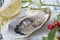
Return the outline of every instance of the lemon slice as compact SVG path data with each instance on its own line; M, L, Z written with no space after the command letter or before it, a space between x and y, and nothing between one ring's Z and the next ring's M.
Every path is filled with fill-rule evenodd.
M0 17L0 28L3 24L3 20L4 21L2 17Z
M20 12L21 8L21 0L10 0L14 2L12 2L8 5L6 6L1 10L0 11L0 15L8 18L11 17L15 16L16 15Z

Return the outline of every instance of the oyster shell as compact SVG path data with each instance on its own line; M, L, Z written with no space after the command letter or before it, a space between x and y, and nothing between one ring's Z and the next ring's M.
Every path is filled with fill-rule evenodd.
M49 8L45 8L45 10L44 11L40 11L40 13L37 13L33 15L27 16L22 18L18 18L14 21L9 24L9 30L11 27L12 31L13 29L16 34L24 35L22 36L26 37L30 35L35 31L42 27L49 19L51 15L50 10Z

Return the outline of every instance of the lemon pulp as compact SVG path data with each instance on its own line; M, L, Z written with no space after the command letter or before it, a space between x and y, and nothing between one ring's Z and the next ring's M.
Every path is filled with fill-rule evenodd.
M16 15L20 12L21 8L21 0L12 0L13 2L8 5L7 4L7 8L6 6L1 10L0 11L0 15L6 17L12 17Z

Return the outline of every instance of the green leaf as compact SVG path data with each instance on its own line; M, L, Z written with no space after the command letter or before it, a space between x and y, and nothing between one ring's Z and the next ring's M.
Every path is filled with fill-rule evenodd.
M43 37L43 39L41 40L48 40L48 37Z
M49 32L48 36L48 40L54 40L54 39L56 32L56 31L60 30L60 28L59 27L55 27L54 29Z
M48 37L43 37L43 40L48 40ZM55 35L54 40L58 40L57 35L56 37Z
M60 21L60 14L57 15L57 20Z
M56 37L55 35L54 40L58 40L57 35Z

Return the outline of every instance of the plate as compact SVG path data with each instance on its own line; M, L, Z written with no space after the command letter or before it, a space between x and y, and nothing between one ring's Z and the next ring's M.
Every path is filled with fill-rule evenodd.
M33 12L27 9L22 9L23 11L21 12L22 13L13 19L6 23L1 29L1 32L4 38L6 37L6 39L5 40L7 39L8 40L8 39L11 39L12 40L12 39L23 38L23 37L26 37L30 35L33 33L33 31L37 32L37 31L34 31L38 29L41 29L42 26L48 21L51 15L50 10L49 8L45 8L45 11L44 11L45 13L41 13L41 11L40 10L35 10ZM23 17L23 16L27 16L27 17L30 16L32 14L34 15L35 13L41 13L40 17L42 17L44 19L44 22L38 27L36 29L32 31L29 35L26 36L17 35L10 31L9 31L9 29L8 29L9 25L12 21L14 21L15 19ZM27 10L25 11L25 10ZM27 14L27 13L29 13ZM25 14L23 15L23 14ZM13 35L11 36L11 35ZM45 19L44 18L45 18ZM11 38L12 38L12 39Z
M13 39L17 38L21 38L26 37L30 35L36 30L40 29L49 19L51 15L49 8L46 8L45 12L38 10L33 10L33 12L32 12L27 9L27 12L26 13L27 13L28 12L32 15L29 15L25 14L27 15L25 17L23 16L19 17L20 15L16 18L12 20L11 20L8 22L3 26L0 28L2 29L1 32L5 37L5 35L8 36L10 38L15 38ZM21 21L26 18L29 17L36 16L34 15L39 15L39 17L42 22L42 24L33 30L32 31L31 30L29 34L25 36L25 35L16 34L13 30L12 28L16 26L18 23L19 25L19 21ZM13 26L11 27L9 27L9 24ZM24 13L26 12L22 13L24 14ZM25 10L26 10L26 9L25 8ZM48 10L48 11L47 12L47 10ZM32 14L32 13L33 13L34 14ZM42 18L42 16L43 16L43 17ZM23 17L23 18L22 19L22 17ZM10 36L11 35L13 36Z

